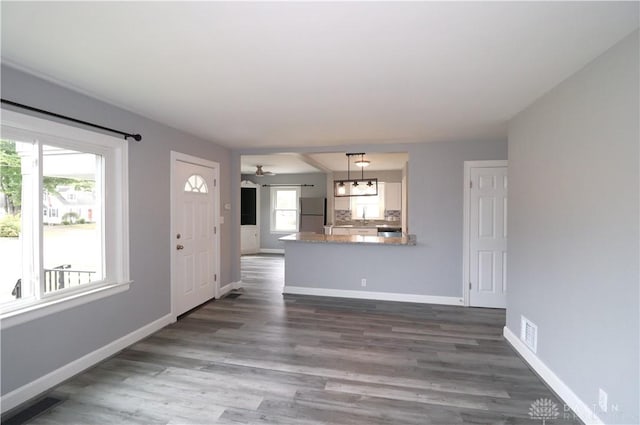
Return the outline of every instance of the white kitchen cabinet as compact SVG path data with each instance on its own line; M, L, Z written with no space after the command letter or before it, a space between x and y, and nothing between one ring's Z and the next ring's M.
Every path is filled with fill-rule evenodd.
M372 236L377 236L377 228L352 228L350 229L350 233L351 235Z
M351 197L334 197L334 210L349 210L351 209L350 204Z
M396 210L400 211L402 208L402 187L401 183L391 182L386 182L384 186L385 188L385 210Z
M353 228L335 227L331 230L333 235L351 235L372 236L377 236L377 228Z

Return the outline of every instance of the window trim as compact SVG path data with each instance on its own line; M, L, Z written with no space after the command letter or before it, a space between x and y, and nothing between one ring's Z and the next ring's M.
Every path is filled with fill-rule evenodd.
M298 186L279 186L275 187L270 187L270 234L286 234L297 233L299 230L299 211L300 213L299 201L301 194L301 188ZM275 193L280 190L294 190L296 193L296 230L280 230L275 228L275 217L276 211L275 206L276 198Z
M105 159L102 172L105 179L104 198L110 200L109 212L105 212L102 224L105 237L104 244L105 280L61 291L60 293L42 294L40 299L29 299L10 305L5 305L5 310L0 313L0 328L3 329L128 290L131 285L129 263L128 147L128 142L108 135L13 111L2 109L2 137L27 137L32 140L41 138L38 149L44 144L51 143L103 155ZM35 285L42 285L41 249L42 245L42 232L36 239L33 251L37 250L35 262L39 270ZM41 229L43 220L42 212L43 206L42 196L37 196L36 214L33 225ZM36 182L37 188L33 193L41 193L41 185L39 177ZM42 165L39 160L38 166L39 170L38 177L42 175Z
M132 281L111 284L102 284L98 286L88 284L83 292L65 293L27 302L19 308L3 313L0 317L0 329L2 330L59 312L94 301L126 291L131 287Z

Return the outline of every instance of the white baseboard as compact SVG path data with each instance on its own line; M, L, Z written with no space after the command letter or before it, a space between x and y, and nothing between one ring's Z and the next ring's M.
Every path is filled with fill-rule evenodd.
M282 249L277 249L261 248L259 252L261 253L272 254L284 254L286 250Z
M377 292L348 290L302 287L284 285L283 294L313 295L318 296L378 300L433 304L454 305L463 306L463 298L452 297L434 296L397 293Z
M222 298L224 295L233 290L241 288L243 284L241 280L236 282L232 282L220 287L219 294L218 298Z
M503 333L505 338L511 345L541 378L585 424L591 424L598 425L604 423L590 407L585 403L534 353L509 329L505 325Z
M148 324L104 346L49 373L2 396L0 401L2 414L25 402L36 397L68 379L78 374L135 343L175 321L171 314L169 314Z

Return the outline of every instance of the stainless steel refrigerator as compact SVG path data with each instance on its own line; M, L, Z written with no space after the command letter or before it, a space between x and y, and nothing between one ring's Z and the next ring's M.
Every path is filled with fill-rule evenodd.
M300 198L300 219L299 232L312 232L322 234L324 233L324 226L326 223L325 216L326 218L326 198Z

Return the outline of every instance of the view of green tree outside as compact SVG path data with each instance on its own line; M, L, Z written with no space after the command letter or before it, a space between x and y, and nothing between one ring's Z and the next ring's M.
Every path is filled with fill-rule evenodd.
M20 213L21 201L22 176L21 173L21 161L16 151L15 142L3 140L0 140L0 192L4 198L4 207L5 213L14 215Z
M45 270L45 292L101 279L102 260L100 228L95 223L100 219L101 207L95 191L96 178L99 174L100 157L92 154L43 145L42 150L42 210L37 213L42 215L43 266ZM3 270L0 276L0 303L27 296L29 291L18 281L22 279L22 266L23 244L21 226L23 203L23 175L21 155L25 155L24 149L30 145L7 140L0 140L0 256L3 260ZM29 168L32 163L28 157L24 165ZM62 272L51 272L46 270L65 270L64 277ZM37 205L38 199L34 199L30 204ZM64 285L58 282L66 278ZM22 287L18 292L15 287Z

